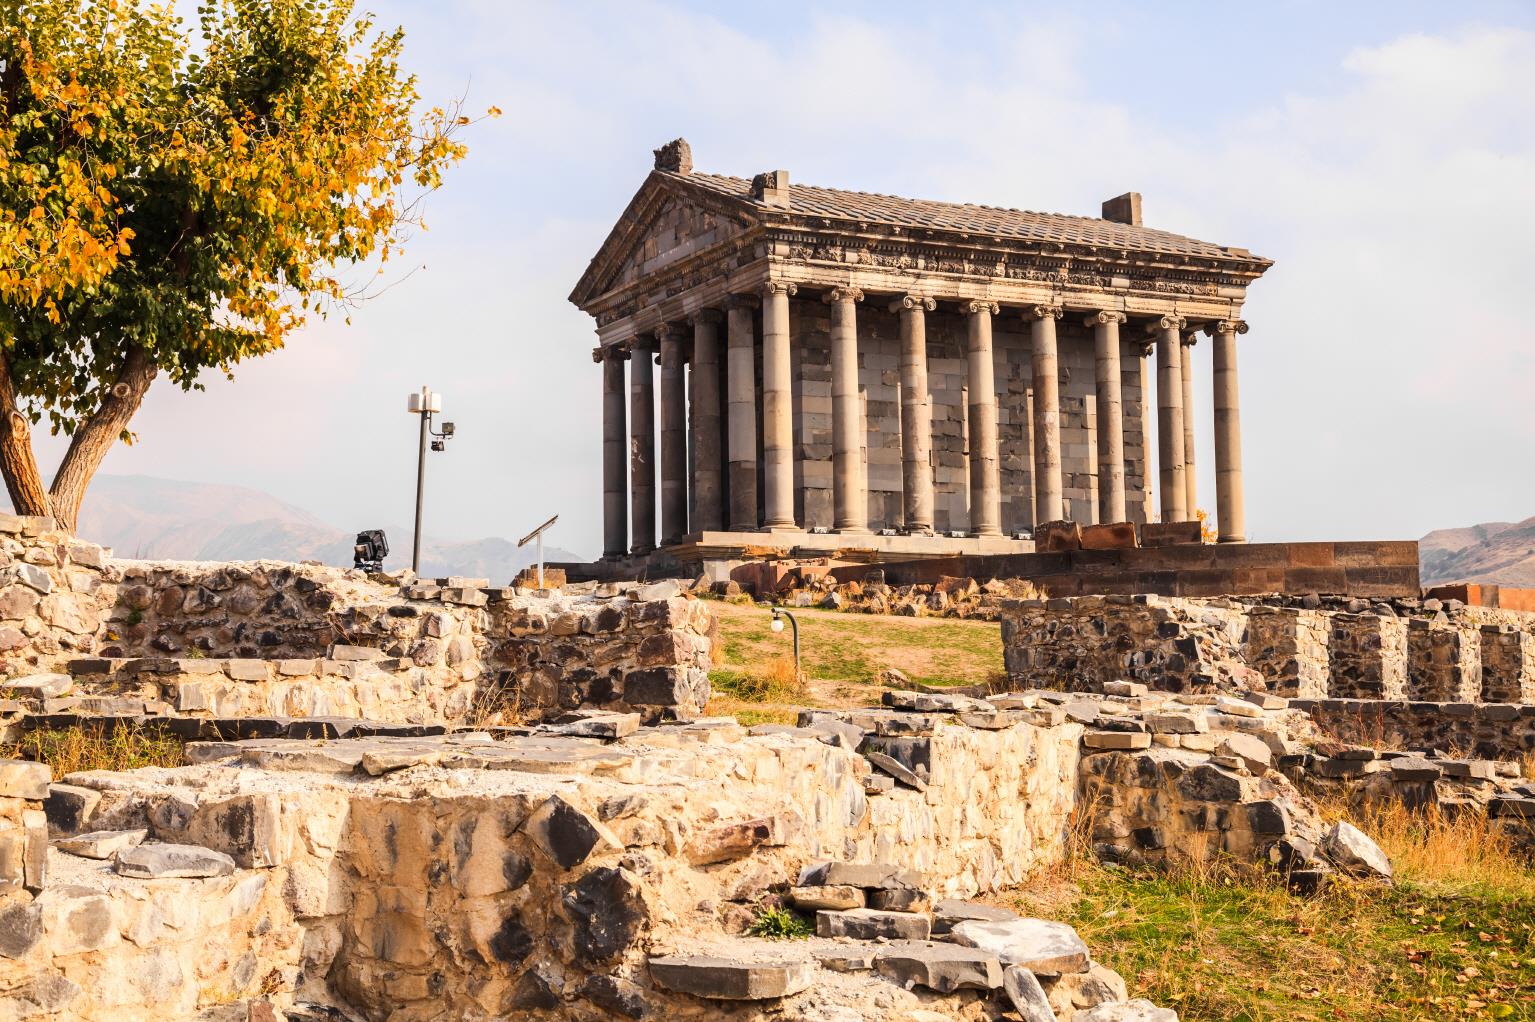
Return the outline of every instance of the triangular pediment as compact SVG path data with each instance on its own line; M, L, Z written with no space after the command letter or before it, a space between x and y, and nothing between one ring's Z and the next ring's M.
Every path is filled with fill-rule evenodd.
M569 299L583 309L595 299L740 236L752 227L752 219L745 211L732 209L730 204L673 184L667 175L653 174L640 189L594 258Z

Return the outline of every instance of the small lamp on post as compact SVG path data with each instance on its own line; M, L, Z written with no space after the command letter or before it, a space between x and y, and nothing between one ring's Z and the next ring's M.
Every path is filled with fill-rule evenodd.
M419 574L419 570L424 496L424 472L429 439L431 451L444 452L446 441L455 435L455 425L450 422L444 422L440 432L432 429L433 416L441 411L441 395L433 392L424 385L419 392L409 395L407 412L420 417L420 431L413 548L411 567L413 572Z
M782 632L784 628L784 618L790 622L792 634L794 665L796 678L801 677L800 640L797 621L791 612L775 606L772 610L771 629L775 632Z

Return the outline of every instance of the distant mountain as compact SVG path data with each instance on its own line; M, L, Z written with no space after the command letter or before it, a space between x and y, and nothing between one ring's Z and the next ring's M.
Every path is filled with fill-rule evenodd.
M1535 587L1535 516L1518 523L1492 522L1464 528L1437 530L1420 539L1420 567L1423 583L1429 585L1458 581L1486 582L1518 587Z
M120 557L198 560L315 560L339 566L351 566L354 534L333 527L307 511L248 487L179 481L140 476L98 475L92 482L81 511L80 535L113 548ZM520 550L510 541L497 537L455 542L423 538L422 575L428 576L458 575L487 578L502 585L535 557L532 545ZM411 531L409 527L390 527L385 529L391 548L387 568L409 566ZM578 561L584 558L567 550L546 545L545 561Z

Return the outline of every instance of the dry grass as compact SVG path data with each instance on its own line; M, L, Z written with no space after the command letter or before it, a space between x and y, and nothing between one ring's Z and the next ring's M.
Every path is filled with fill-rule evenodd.
M117 727L111 730L78 727L56 730L39 730L26 733L19 739L0 747L0 756L48 763L55 779L78 771L99 770L120 771L152 766L172 767L184 764L184 746L180 740L166 733L139 727Z

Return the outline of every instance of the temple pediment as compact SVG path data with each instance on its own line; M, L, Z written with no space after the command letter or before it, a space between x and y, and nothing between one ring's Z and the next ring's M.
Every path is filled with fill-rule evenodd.
M656 274L674 264L722 246L746 233L752 225L750 217L678 187L666 175L654 174L646 182L597 253L569 300L584 308L595 299Z

